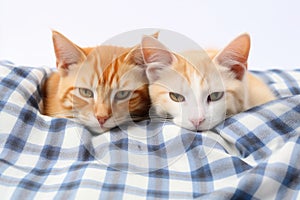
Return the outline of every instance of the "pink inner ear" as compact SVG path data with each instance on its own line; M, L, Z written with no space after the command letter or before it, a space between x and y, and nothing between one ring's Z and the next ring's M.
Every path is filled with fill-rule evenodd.
M236 77L238 80L242 80L244 76L245 72L246 69L242 66L240 65L233 65L230 70L235 73Z
M247 58L243 57L243 55L240 55L231 50L229 51L225 51L218 55L216 58L217 63L224 67L228 68L229 70L233 72L238 80L242 80L246 70L247 70Z
M250 36L247 34L242 34L227 45L214 59L220 65L228 68L236 75L236 79L241 80L242 80L245 73L245 70L247 70L247 63L250 47Z
M52 33L54 48L57 62L56 63L58 68L68 70L68 67L73 64L76 63L83 61L85 58L85 52L78 46L72 42L67 38L61 34L55 31L52 32Z

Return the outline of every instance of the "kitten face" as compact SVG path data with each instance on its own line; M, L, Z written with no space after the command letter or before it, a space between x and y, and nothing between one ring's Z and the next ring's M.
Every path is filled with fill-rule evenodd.
M148 84L144 69L130 62L130 60L126 60L127 53L124 55L120 55L112 63L107 65L107 66L99 60L99 55L103 55L103 51L108 51L107 47L97 47L87 58L83 63L76 75L74 81L69 87L72 90L69 90L70 97L63 102L66 105L72 105L72 112L79 121L94 132L102 132L128 121L137 116L145 116L147 114L147 110L150 104L148 96L147 85Z
M186 62L182 62L181 64L175 65L160 72L160 78L153 82L149 87L149 91L152 103L158 115L164 117L171 116L173 122L182 127L192 130L207 130L213 127L225 118L226 111L225 106L226 97L224 93L225 89L221 80L218 81L219 74L213 70L209 69L214 67L212 63L208 61L201 63L203 67L207 68L208 72L203 69L201 73L193 64ZM177 62L181 62L181 58L178 57Z
M54 36L57 60L58 60L58 68L60 76L55 98L59 100L59 103L62 110L58 115L54 113L58 110L49 111L47 114L59 117L70 117L74 118L87 127L95 133L100 133L124 123L139 119L147 116L150 103L148 92L148 81L145 73L145 69L135 62L137 60L135 48L126 48L111 46L99 46L95 48L83 49L78 47L59 34ZM52 103L48 100L48 104Z
M245 94L246 88L244 77L245 63L242 59L247 59L247 55L248 51L238 45L237 50L234 45L229 45L229 50L226 48L212 60L205 51L194 51L186 52L180 55L171 52L162 44L156 39L149 37L144 37L142 44L143 55L147 66L146 74L150 82L149 92L153 106L159 116L164 117L170 117L174 123L182 127L195 131L210 129L225 119L226 116L240 111L244 109ZM239 55L238 49L245 51L245 55ZM247 40L247 36L241 40Z

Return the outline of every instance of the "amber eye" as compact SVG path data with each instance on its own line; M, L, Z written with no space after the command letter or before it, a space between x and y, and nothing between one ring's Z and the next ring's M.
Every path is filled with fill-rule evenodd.
M86 98L93 98L94 94L93 93L90 89L84 88L79 88L79 91L80 95Z
M127 98L131 95L132 91L128 90L124 90L122 91L118 91L115 95L115 99L118 100L123 100Z
M225 92L214 92L210 94L207 99L208 102L217 101L221 99L223 97L224 93Z
M169 96L173 101L177 102L181 102L185 101L185 97L183 95L176 93L171 92L170 91Z

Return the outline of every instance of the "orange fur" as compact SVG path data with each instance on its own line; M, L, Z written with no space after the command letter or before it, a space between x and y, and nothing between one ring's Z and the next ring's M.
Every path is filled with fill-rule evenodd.
M147 116L150 104L148 93L148 83L142 63L136 63L135 61L140 59L137 51L138 47L127 48L114 46L101 46L86 48L79 47L59 33L54 31L53 38L57 62L58 72L52 73L45 83L44 88L44 114L55 117L74 118L89 128L92 132L100 133L130 120L131 116L135 120L143 119ZM118 100L116 94L123 91L131 93L129 98ZM93 95L92 97L84 97L79 91L88 89Z

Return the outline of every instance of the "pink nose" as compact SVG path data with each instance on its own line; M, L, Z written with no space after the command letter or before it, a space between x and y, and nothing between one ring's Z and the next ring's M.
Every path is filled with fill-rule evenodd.
M200 126L200 125L204 120L204 118L200 117L202 118L190 119L191 122L196 128Z
M99 123L99 124L103 125L109 118L109 116L98 116L97 119Z

